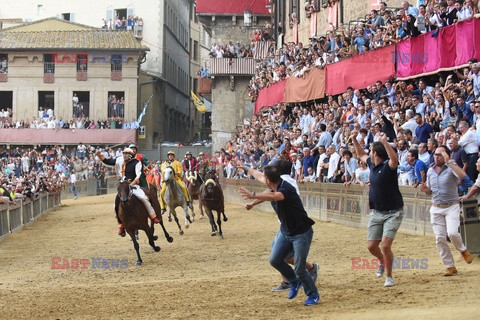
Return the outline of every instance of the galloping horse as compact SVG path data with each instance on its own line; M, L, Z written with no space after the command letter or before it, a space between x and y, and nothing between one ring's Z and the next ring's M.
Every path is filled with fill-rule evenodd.
M175 173L172 167L168 166L163 170L163 181L167 187L164 196L164 200L169 208L169 212L168 219L170 223L172 220L172 215L173 213L174 219L178 226L180 235L183 235L184 231L182 229L176 214L175 208L179 206L183 208L185 213L185 228L189 228L189 223L193 223L193 218L191 218L188 212L188 206L186 200L180 187L176 182L174 177Z
M212 230L211 232L211 236L219 235L220 239L223 239L223 233L221 227L221 216L223 213L223 219L225 223L228 219L225 214L224 197L222 189L216 176L215 171L212 170L206 174L205 179L207 179L200 188L200 201L203 205L209 219ZM212 211L214 210L217 211L217 225L215 222Z
M118 216L123 225L133 242L137 255L138 259L135 265L139 266L143 263L139 251L139 245L135 236L135 232L138 230L142 230L146 233L149 240L149 243L156 252L160 251L160 247L155 245L154 241L158 239L158 237L154 235L154 224L152 221L151 226L148 225L149 215L144 205L139 199L132 195L132 189L128 181L120 181L117 187L118 195L120 199L120 204L118 208ZM160 212L160 208L156 194L156 189L152 185L151 189L146 188L142 188L149 199L156 199L151 203L156 212ZM171 243L173 239L168 233L165 228L161 216L156 216L159 220L167 241Z
M193 205L193 200L199 200L200 191L200 187L203 182L202 178L200 176L197 172L191 173L193 172L188 171L186 174L186 178L189 182L188 187L188 191L191 198L192 203ZM199 206L201 214L200 219L204 219L204 214L203 207L202 203L199 201ZM192 212L192 216L195 217L195 214L193 209Z

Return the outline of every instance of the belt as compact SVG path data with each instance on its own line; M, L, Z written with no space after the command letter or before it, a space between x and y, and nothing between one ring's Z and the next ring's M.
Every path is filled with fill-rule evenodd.
M437 204L433 203L432 204L433 207L442 208L446 208L454 205L459 203L459 201L454 201L450 202L441 204Z

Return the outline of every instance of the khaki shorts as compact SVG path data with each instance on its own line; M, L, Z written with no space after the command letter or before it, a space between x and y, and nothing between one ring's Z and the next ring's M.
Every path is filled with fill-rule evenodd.
M383 237L387 237L393 239L395 238L396 233L400 226L403 219L403 208L397 210L383 211L371 210L370 215L370 219L368 225L368 240L377 240L381 241Z

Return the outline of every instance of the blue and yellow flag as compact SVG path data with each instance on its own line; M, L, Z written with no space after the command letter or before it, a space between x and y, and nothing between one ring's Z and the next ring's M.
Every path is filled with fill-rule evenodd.
M193 91L191 91L192 98L193 102L199 112L205 113L207 110L207 108L203 102L195 95Z

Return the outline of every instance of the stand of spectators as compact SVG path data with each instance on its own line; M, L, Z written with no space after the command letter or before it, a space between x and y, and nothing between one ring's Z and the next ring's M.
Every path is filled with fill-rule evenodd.
M429 165L433 163L433 155L437 147L445 144L452 152L452 158L467 172L467 177L458 182L460 192L464 193L477 177L475 163L479 156L480 128L480 64L473 57L469 62L469 67L448 73L442 73L415 80L383 83L379 81L363 90L355 90L350 87L345 93L320 100L291 105L281 104L263 111L247 120L232 140L218 154L218 163L226 177L239 179L250 178L243 170L236 170L237 159L249 167L261 170L266 165L273 165L280 159L286 159L292 162L291 176L299 182L310 183L322 182L367 185L369 171L365 163L358 160L353 147L351 133L354 128L358 134L355 138L368 153L371 143L377 141L381 132L385 133L390 144L397 150L399 161L398 175L400 185L417 186L424 181Z

